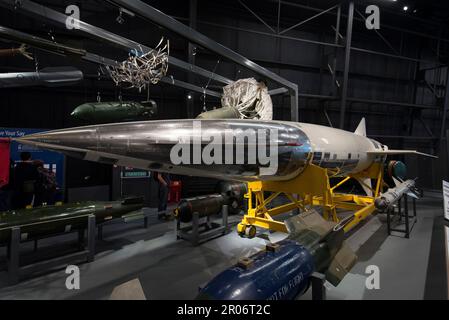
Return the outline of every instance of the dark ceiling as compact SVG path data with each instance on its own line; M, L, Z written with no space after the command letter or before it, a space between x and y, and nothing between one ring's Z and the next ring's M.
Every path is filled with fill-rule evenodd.
M439 36L449 39L449 0L443 0L360 0L356 0L356 8L362 15L367 5L376 4L381 8L381 29L385 29L385 33L394 31L390 27L413 31L424 35ZM345 3L349 1L323 0L282 0L280 27L284 28L314 15L339 3ZM78 4L82 10L83 18L91 23L109 15L112 20L117 16L118 10L106 0L91 0L87 1L73 0L35 0L39 3L61 11L69 4ZM198 0L199 11L204 19L209 11L218 11L227 16L238 16L245 15L255 19L237 0ZM240 0L271 25L275 27L277 23L279 0ZM189 1L169 0L143 0L168 14L180 18L188 18ZM334 23L335 19L335 12L333 11L320 17L317 23L323 23L327 21ZM8 27L21 28L20 19L18 25ZM355 17L360 20L360 15L356 12ZM404 6L408 7L407 11L403 10ZM347 11L343 9L343 16ZM146 22L141 21L144 27Z

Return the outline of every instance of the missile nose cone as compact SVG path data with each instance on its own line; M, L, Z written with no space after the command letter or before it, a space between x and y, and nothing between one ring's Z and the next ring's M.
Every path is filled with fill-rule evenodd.
M382 212L383 212L388 208L388 204L386 200L384 198L380 197L380 198L375 199L374 203L376 208L377 209Z
M58 130L28 135L23 137L14 139L18 143L29 145L36 147L65 153L65 154L79 158L84 158L85 152L87 150L95 149L96 143L96 128L87 128L79 128Z

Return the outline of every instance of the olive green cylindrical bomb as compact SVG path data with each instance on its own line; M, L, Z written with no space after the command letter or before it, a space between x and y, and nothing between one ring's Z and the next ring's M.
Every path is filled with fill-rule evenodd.
M103 123L124 122L131 121L148 120L154 117L157 112L157 105L155 101L151 100L143 102L126 101L104 102L96 102L86 103L79 106L71 113L71 116L77 119L91 123Z
M219 194L214 194L182 199L174 210L174 214L176 218L185 223L189 222L192 220L194 212L198 212L200 218L212 215L219 213L224 205L228 205L230 215L231 214L237 214L239 211L243 203L244 195L247 191L247 186L245 183L233 182L221 182L218 187Z
M117 218L138 210L143 207L143 198L135 198L122 201L104 202L88 202L50 206L12 211L7 211L0 214L0 244L7 243L11 236L11 230L15 227L20 227L22 240L28 240L55 235L76 230L87 228L87 216L94 215L97 224Z
M197 116L197 119L239 119L240 115L239 111L235 108L229 107L221 107L223 108L219 108L212 110L204 112Z
M246 183L239 182L221 181L218 186L218 191L224 198L224 204L227 204L229 207L229 214L238 214L243 205L244 201L244 195L248 192Z
M200 218L209 216L217 213L221 210L224 203L224 197L219 194L213 194L211 195L201 196L190 198L182 199L179 203L177 207L174 211L174 214L177 219L182 222L185 223L192 221L194 212L198 213Z

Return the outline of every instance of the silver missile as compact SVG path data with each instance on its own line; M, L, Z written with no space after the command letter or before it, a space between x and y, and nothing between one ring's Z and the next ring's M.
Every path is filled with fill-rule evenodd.
M366 137L364 118L360 123L355 132L346 131L313 124L282 121L273 121L233 119L180 119L121 123L89 126L58 130L26 136L17 140L22 143L56 151L87 160L183 175L213 177L223 180L252 181L261 180L289 180L299 175L308 165L312 164L332 171L333 176L343 176L364 171L374 163L384 161L388 154L423 154L413 150L389 150L387 146Z
M410 179L403 182L396 182L396 187L389 189L379 197L375 199L375 207L380 211L384 211L390 208L405 194L409 195L413 197L417 198L414 188L415 188L415 180Z
M161 120L89 126L58 130L35 134L16 139L18 142L56 151L75 157L91 161L184 175L213 177L225 180L252 181L257 180L286 180L297 176L305 167L312 156L310 142L304 132L296 126L274 121L230 120Z

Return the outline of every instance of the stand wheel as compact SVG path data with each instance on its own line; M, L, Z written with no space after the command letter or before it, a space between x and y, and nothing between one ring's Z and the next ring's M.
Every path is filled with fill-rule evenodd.
M251 226L248 228L246 228L245 233L246 236L250 239L254 238L256 236L257 230L255 226Z
M246 232L246 225L241 223L240 222L237 226L237 231L239 236L244 237Z

